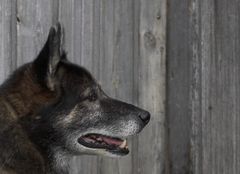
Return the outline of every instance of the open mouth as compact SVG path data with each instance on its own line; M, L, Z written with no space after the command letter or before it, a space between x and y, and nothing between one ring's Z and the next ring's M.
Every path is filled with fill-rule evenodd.
M121 155L127 155L129 152L126 140L121 140L123 139L108 136L97 134L88 134L83 136L78 139L78 143L86 147L96 149L105 149L105 150L114 154Z

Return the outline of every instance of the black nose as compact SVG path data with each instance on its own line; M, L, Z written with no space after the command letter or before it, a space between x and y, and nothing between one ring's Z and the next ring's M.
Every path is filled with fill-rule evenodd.
M146 111L142 112L139 114L140 119L146 124L150 121L150 113Z

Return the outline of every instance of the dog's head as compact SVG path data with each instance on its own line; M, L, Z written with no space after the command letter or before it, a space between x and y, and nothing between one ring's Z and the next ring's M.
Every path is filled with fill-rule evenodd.
M42 128L36 127L41 130L44 129L46 132L46 137L54 141L54 145L61 147L72 153L77 154L85 153L90 154L100 154L110 156L119 156L128 154L128 150L126 138L132 135L139 133L150 120L150 114L146 111L134 106L109 97L103 91L99 85L89 72L85 69L68 61L65 54L62 50L61 41L62 35L61 26L57 25L56 27L51 28L48 39L38 58L33 62L33 66L36 72L38 82L50 90L57 93L57 100L51 104L44 107L40 113L41 116L37 118L37 124Z

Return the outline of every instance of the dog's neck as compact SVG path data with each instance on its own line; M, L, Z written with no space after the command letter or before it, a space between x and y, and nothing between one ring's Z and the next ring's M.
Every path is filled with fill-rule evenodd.
M35 76L32 72L32 66L31 64L27 64L19 69L17 72L13 73L13 75L1 86L1 90L0 97L3 99L5 107L9 111L11 116L16 118L17 119L23 117L27 115L32 115L35 113L44 105L49 101L53 100L55 96L55 94L49 90L41 86L37 81Z
M70 154L67 150L62 148L59 144L61 142L57 142L54 138L51 138L51 133L54 131L51 129L49 129L45 127L44 123L41 122L41 120L28 120L26 116L19 121L25 131L28 133L29 139L35 146L37 150L42 156L44 160L45 168L47 174L68 174L69 166L69 162L71 159L73 155Z
M54 131L51 127L51 126L47 125L45 121L40 119L30 119L29 121L28 117L23 117L19 122L26 131L28 134L29 138L36 148L40 153L42 156L44 160L46 171L47 174L68 174L69 165L69 161L70 161L73 155L61 146L61 142L58 141L53 137Z

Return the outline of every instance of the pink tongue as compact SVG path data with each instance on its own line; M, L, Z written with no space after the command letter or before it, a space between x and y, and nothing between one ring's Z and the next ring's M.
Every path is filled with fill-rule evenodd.
M92 139L87 137L84 137L84 139L86 142L93 143L96 141Z
M111 145L112 144L119 146L122 144L122 141L120 140L113 139L105 137L102 137L103 141L106 142L106 143Z

